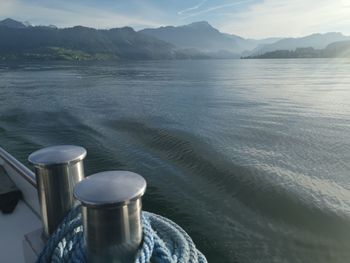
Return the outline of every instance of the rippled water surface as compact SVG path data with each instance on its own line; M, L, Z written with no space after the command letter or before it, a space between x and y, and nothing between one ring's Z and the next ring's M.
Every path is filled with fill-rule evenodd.
M88 174L104 170L125 169L140 173L148 180L148 188L144 201L144 208L171 218L186 230L211 262L328 262L350 262L350 60L305 60L268 60L168 61L67 64L63 63L31 64L0 64L0 145L24 162L29 153L41 147L56 144L78 144L87 148L86 170Z

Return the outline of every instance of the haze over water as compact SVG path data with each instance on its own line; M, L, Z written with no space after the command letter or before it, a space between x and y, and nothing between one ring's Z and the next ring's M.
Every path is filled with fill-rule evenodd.
M0 64L0 145L27 164L26 159L31 152L45 146L60 144L75 144L87 147L86 174L113 169L136 171L148 180L148 188L144 201L144 209L161 214L173 220L186 230L210 262L348 262L350 255L350 75L350 60L305 59L291 60L240 60L152 61L101 63L46 63Z

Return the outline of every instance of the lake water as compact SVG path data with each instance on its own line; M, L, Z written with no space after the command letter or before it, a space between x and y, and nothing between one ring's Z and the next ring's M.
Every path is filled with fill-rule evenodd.
M187 231L210 262L291 262L350 262L350 60L239 60L151 61L105 63L46 63L0 64L0 145L27 164L26 158L33 151L45 146L60 144L75 144L87 147L86 174L105 170L122 169L138 172L148 180L148 188L144 200L144 209L161 214L175 221Z

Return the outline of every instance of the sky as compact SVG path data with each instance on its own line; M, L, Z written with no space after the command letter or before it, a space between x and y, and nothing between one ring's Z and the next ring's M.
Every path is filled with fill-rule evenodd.
M285 37L299 37L314 33L339 32L350 36L350 0L223 0L0 0L0 20L9 17L21 21L28 21L35 25L55 25L59 27L65 27L80 25L97 28L109 28L127 26L131 26L137 30L148 27L156 27L170 25L182 25L197 21L207 21L213 26L223 32L242 36L248 38Z

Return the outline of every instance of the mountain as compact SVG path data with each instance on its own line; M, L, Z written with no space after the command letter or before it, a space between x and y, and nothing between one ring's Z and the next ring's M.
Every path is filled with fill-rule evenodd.
M100 30L79 26L70 28L60 29L53 27L45 27L41 26L35 27L16 27L0 26L0 59L20 59L24 58L33 59L112 59L120 58L127 59L168 59L176 56L173 45L149 36L136 32L131 27L118 28L107 30Z
M311 47L305 48L298 48L294 50L278 50L264 53L264 54L253 56L244 57L247 58L270 59L281 58L285 59L286 58L350 58L350 40L342 41L336 42L329 44L326 48L322 49L316 49Z
M260 46L256 48L250 52L243 55L248 56L257 56L262 55L266 53L271 52L283 50L293 51L299 48L304 48L311 47L315 49L321 49L325 48L330 44L334 42L342 41L346 40L350 40L350 37L342 35L341 33L337 33L331 32L332 33L318 34L314 34L307 36L299 38L285 38L271 44L267 44Z
M327 46L325 50L328 54L330 54L334 57L345 57L349 58L350 56L350 40L346 40L348 41L341 41L333 43Z
M233 38L239 47L238 51L242 52L242 54L246 53L248 54L254 49L262 46L266 44L272 44L282 39L280 38L274 38L256 39L246 39L236 35L229 34L225 34L227 37L232 38Z
M162 40L170 43L180 48L194 48L202 51L206 51L210 52L214 51L223 50L233 51L237 50L237 45L234 39L232 39L221 33L207 22L201 21L203 22L197 22L187 25L175 27L171 26L162 27L154 29L144 29L138 32L144 33L143 34L155 37Z
M155 28L150 28L139 31L144 34L149 35L170 43L180 49L195 49L204 53L211 57L218 58L227 58L240 57L242 52L250 53L249 51L263 44L271 44L281 39L279 38L269 38L260 40L250 39L246 39L236 35L232 34L223 33L218 30L205 21L198 22L195 22L187 25L179 26L170 26Z
M272 37L271 38L267 38L258 40L254 39L245 39L244 45L245 49L244 50L241 54L241 56L249 56L253 51L261 48L265 45L272 44L282 39L283 38Z
M143 34L155 37L162 40L170 43L179 48L184 49L196 49L202 52L216 52L223 51L230 52L235 54L239 54L244 48L238 41L244 41L243 39L237 36L225 34L214 28L209 23L205 21L200 22L196 22L188 25L173 27L175 26L169 26L151 29L144 29L138 32L144 33Z
M5 19L1 21L0 22L0 26L11 28L26 28L27 26L27 25L21 22L14 20L10 18L6 18L8 19Z

